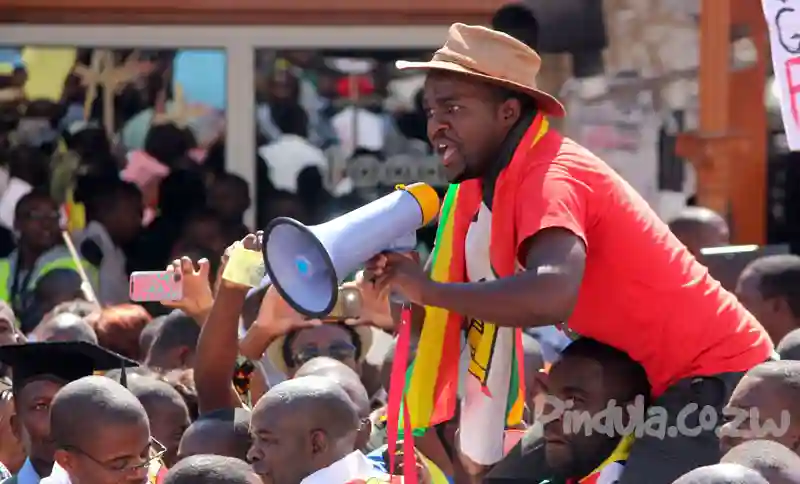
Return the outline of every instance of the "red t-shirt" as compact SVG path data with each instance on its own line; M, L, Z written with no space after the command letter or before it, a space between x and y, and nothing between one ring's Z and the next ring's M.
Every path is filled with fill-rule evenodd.
M585 271L576 306L567 326L575 332L619 348L644 366L656 396L682 378L745 370L767 359L773 350L773 345L760 324L686 249L638 193L607 164L573 141L564 138L554 160L541 159L535 147L529 154L530 163L522 180L516 207L517 245L544 228L560 227L572 232L584 241L587 255ZM547 140L558 143L558 136Z

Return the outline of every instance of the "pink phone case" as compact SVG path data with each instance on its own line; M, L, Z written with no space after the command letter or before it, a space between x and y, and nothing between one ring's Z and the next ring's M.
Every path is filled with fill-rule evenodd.
M130 277L130 297L132 301L140 302L163 301L179 301L182 297L182 285L178 275L172 272L162 271L140 271L138 272L133 272Z

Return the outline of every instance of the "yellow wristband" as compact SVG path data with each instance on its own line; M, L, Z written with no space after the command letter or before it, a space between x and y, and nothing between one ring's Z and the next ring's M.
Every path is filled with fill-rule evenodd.
M230 253L228 262L223 272L222 278L227 281L244 286L251 287L259 286L265 274L265 268L262 253L246 249L243 245L238 245Z

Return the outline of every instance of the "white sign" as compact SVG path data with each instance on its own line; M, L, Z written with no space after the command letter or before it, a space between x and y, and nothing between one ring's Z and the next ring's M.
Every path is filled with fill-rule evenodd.
M762 0L766 20L769 27L773 65L777 83L782 116L789 146L793 152L800 150L800 4L795 0Z

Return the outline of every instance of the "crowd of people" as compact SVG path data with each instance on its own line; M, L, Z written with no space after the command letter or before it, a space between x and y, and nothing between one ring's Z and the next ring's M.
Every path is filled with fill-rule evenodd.
M800 256L769 256L754 261L742 272L735 290L725 290L698 261L701 248L728 245L730 232L723 218L705 209L692 209L668 225L607 165L549 127L547 116L565 116L562 104L535 86L540 60L528 37L455 23L445 44L429 63L402 63L398 67L427 72L421 99L429 139L450 182L428 276L416 256L377 254L344 289L359 291L359 317L308 319L291 307L271 284L246 284L225 275L239 253L261 253L262 233L244 225L242 216L251 203L247 182L222 170L223 141L211 140L198 163L193 131L170 121L149 126L138 161L163 167L155 181L125 174L134 155L120 157L102 122L58 127L77 98L65 95L65 105L31 102L4 138L8 177L0 202L2 256L0 263L0 464L8 483L370 484L374 482L588 484L800 484L800 347ZM276 187L265 169L260 204L269 218L285 214L310 224L325 220L364 201L327 190L322 169L293 171L293 186ZM288 78L296 102L301 81L289 69L274 78L258 122L321 149L324 129L310 136L308 113L278 99ZM131 304L128 277L132 270L166 270L182 284L180 299ZM435 375L430 425L418 426L419 399L411 399L424 375ZM608 419L612 407L626 426L574 428L574 415ZM392 403L407 369L410 375L403 412ZM647 428L644 416L664 418L665 434ZM520 388L519 413L510 389ZM83 222L72 234L63 227L76 221Z

